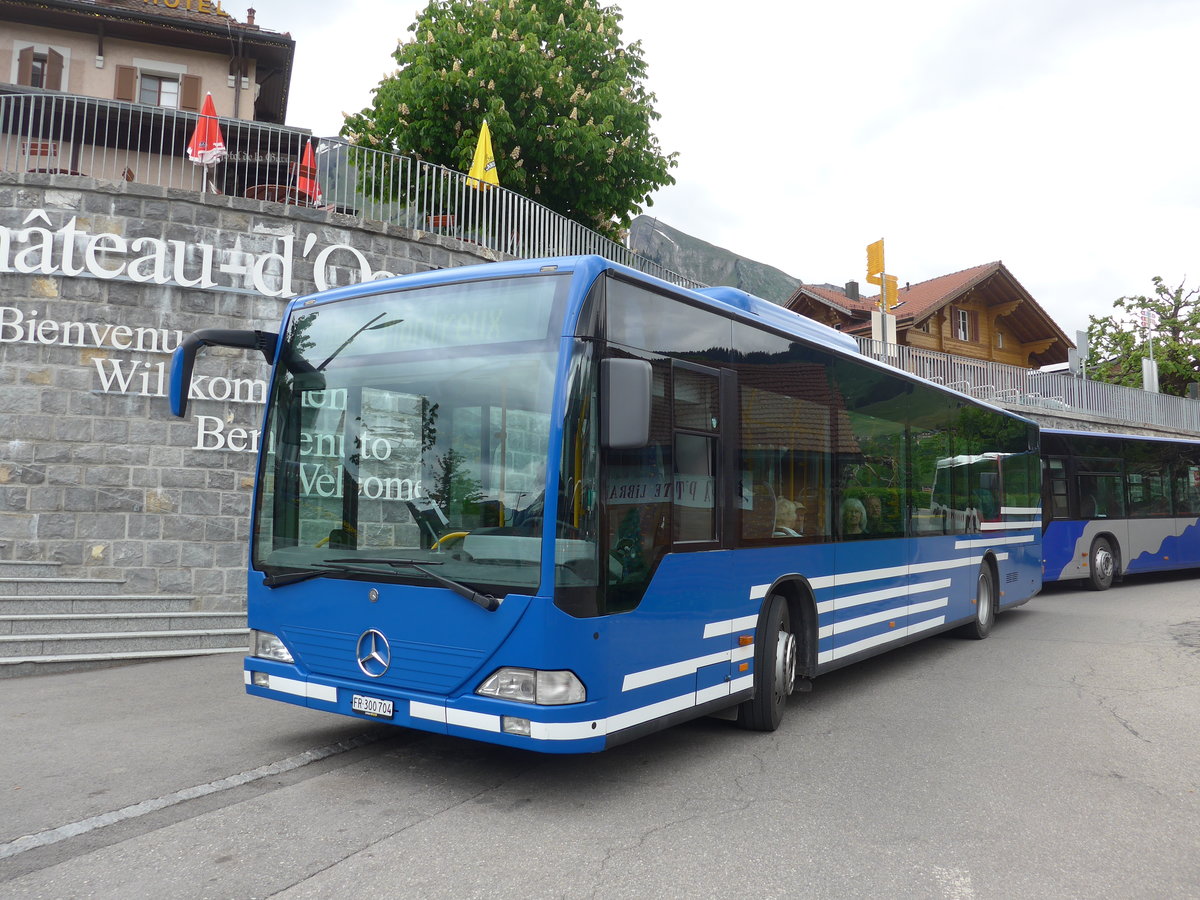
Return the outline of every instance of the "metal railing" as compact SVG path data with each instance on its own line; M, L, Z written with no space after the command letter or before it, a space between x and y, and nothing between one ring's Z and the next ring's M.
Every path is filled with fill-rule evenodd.
M1185 398L1078 378L1066 373L1050 373L998 363L978 360L917 348L884 343L865 338L857 338L862 353L911 373L978 398L1013 408L1027 407L1031 411L1057 411L1097 416L1141 426L1153 426L1184 432L1200 433L1200 402Z
M332 138L318 138L302 130L237 119L219 119L227 151L227 159L208 169L192 164L185 151L198 119L197 113L32 89L0 93L0 171L91 177L105 183L135 182L201 193L215 193L336 212L362 222L373 221L456 238L502 254L525 258L595 254L685 287L705 286L640 257L628 248L519 194L501 187L476 188L466 174L409 157ZM311 140L320 197L301 178L304 147Z

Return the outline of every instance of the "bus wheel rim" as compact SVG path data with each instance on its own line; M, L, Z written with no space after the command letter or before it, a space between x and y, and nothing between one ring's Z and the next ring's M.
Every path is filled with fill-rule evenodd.
M985 573L981 572L979 578L977 592L977 610L978 620L982 623L986 624L990 619L992 612L992 605L991 584L990 580Z
M795 681L796 661L796 638L792 633L781 630L778 634L777 648L775 665L776 693L782 697L790 695L793 691Z

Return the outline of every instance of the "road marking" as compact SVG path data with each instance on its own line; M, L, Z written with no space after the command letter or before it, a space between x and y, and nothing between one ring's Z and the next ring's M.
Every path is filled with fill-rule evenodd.
M278 775L353 749L375 742L384 736L382 732L367 733L319 748L312 749L277 762L204 784L198 785L55 828L20 837L0 845L0 859L12 857L24 852L53 844L111 825L139 817L187 801L251 783L266 777Z

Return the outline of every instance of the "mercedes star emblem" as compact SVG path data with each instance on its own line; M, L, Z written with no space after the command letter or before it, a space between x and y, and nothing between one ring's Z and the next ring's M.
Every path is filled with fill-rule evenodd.
M357 644L356 655L359 668L368 676L374 678L379 678L386 672L390 664L390 647L387 640L383 634L376 630L368 630L361 635Z

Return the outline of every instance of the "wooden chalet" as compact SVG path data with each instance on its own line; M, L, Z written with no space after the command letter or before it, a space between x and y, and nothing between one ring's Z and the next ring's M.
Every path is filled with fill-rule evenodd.
M970 358L1030 368L1068 362L1068 349L1075 345L999 260L922 282L900 286L895 307L897 344ZM830 285L801 285L785 304L789 309L857 337L872 337L871 312L878 307L878 296L861 297L855 282L849 282L843 290Z

